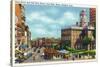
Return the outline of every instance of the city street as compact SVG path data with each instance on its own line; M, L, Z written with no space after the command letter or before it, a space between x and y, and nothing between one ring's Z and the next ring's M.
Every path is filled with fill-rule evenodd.
M31 50L32 56L28 58L28 59L23 62L24 63L30 63L37 62L50 61L65 61L74 60L72 61L77 60L88 60L84 58L82 59L81 57L80 59L78 58L73 58L72 56L67 59L62 58L58 59L54 59L53 57L53 59L49 59L49 60L44 59L43 54L44 47L39 48L41 47L33 47L30 51L29 49L29 53ZM87 56L87 58L88 58L88 57Z
M61 9L57 6L54 7L55 11L57 11L58 13L54 15L55 12L53 14L52 11L51 6L37 6L33 5L25 6L25 9L24 8L23 9L24 5L20 4L16 4L15 12L16 16L15 32L15 51L16 63L24 63L41 62L46 61L71 60L81 60L90 59L94 59L96 54L96 46L95 42L96 42L95 38L96 28L96 21L95 17L96 13L96 9L94 8L84 8L86 9L80 8L82 9L78 8L79 9L72 7L62 7ZM48 13L44 11L48 9L50 9L48 12ZM37 11L42 11L43 13L43 15L39 12ZM73 8L76 11L72 11ZM26 19L30 17L33 17L29 19ZM31 11L28 9L31 8ZM74 18L76 19L71 19ZM50 19L49 21L47 20ZM69 12L70 10L70 14ZM66 17L66 21L65 19ZM35 12L37 13L34 13ZM66 13L67 12L69 13ZM69 23L66 23L67 22Z
M32 55L32 56L28 58L28 59L23 62L23 63L27 63L38 62L44 61L43 57L41 56L43 53L43 51L44 47L40 48L41 47L38 48L34 47L31 49L32 53L31 51Z

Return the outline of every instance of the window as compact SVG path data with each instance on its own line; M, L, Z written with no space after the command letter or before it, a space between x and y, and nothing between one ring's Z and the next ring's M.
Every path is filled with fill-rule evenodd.
M25 36L27 36L27 32L25 30Z

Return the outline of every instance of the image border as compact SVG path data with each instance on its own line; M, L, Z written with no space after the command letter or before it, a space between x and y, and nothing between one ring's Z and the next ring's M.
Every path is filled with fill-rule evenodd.
M96 8L96 58L91 60L90 59L88 60L79 60L71 61L73 60L65 61L55 61L41 62L27 63L22 63L16 64L15 61L15 31L14 33L15 29L15 2L17 1L11 1L11 46L10 44L11 48L11 66L23 66L32 65L30 66L37 65L42 65L55 64L64 64L75 63L88 62L94 62L98 61L98 36L97 38L98 34L97 35L98 31L98 26L97 28L98 24L98 11L97 13L98 9L96 5L90 5L80 4L82 5L76 4L69 4L65 3L67 4L62 4L58 3L59 5L57 6L66 5L68 8L68 6L77 7L92 7ZM34 5L47 5L56 6L57 3L51 3L37 2L31 1L33 2L29 1L31 2L23 1L24 2L20 1L22 2L19 1L19 3L23 3L28 4L26 3L33 4L34 2Z

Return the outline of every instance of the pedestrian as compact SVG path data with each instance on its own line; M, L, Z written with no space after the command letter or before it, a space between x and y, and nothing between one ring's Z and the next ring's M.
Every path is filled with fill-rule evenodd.
M35 54L33 52L32 55L33 60L35 60Z
M75 59L75 57L72 57L73 62Z

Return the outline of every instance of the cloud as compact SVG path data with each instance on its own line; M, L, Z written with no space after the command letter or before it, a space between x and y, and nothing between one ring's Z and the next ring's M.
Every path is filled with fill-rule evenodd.
M34 24L34 26L33 24L34 28L44 28L45 25L41 24Z
M75 15L71 12L64 12L62 16L58 21L60 22L58 23L62 25L65 26L63 25L68 25L72 24L76 22L77 17L75 17Z
M56 19L51 18L51 17L46 15L45 13L41 12L33 12L29 14L26 18L27 18L27 23L30 24L28 25L32 27L30 27L31 29L33 38L36 37L60 37L61 33L61 28L68 25L75 23L75 18L73 13L69 12L64 12L63 15Z
M47 35L47 30L43 28L33 28L35 29L31 29L32 35L33 38L38 37L45 37L43 36Z
M33 32L32 36L33 38L42 37L60 37L59 34L61 33L56 31L58 30L53 30L51 31L44 28L35 28L37 29L32 29L32 34Z
M64 14L64 18L70 19L74 20L75 18L74 14L70 12L65 12Z
M45 21L51 23L53 22L53 20L49 18L49 17L45 15L41 12L32 12L31 14L27 16L27 20L32 22L32 21L36 20ZM45 22L44 21L44 23L45 23Z
M56 7L51 7L50 9L50 6L48 10L47 8L44 12L48 15L54 17L58 15L59 13L60 15L60 13L59 9L55 8Z
M37 28L33 30L38 34L46 34L46 30L45 29Z
M76 20L76 18L73 13L69 12L67 12L63 13L63 15L57 19L52 19L51 17L47 16L42 12L32 12L28 17L27 15L27 20L33 23L38 23L34 21L39 21L39 23L48 24L53 24L57 23L58 24L65 25L66 21L68 21L71 23L72 21ZM68 23L69 22L67 22L67 23Z
M53 6L52 7L50 6L45 6L39 5L41 6L37 5L39 6L31 5L26 5L25 10L26 14L25 12L26 18L26 22L28 25L32 33L33 38L38 37L60 37L61 35L61 29L67 27L71 25L73 25L77 22L78 22L80 18L79 19L79 14L82 8L80 9L81 8L69 7L71 8L67 7L61 7L55 6L57 7Z

